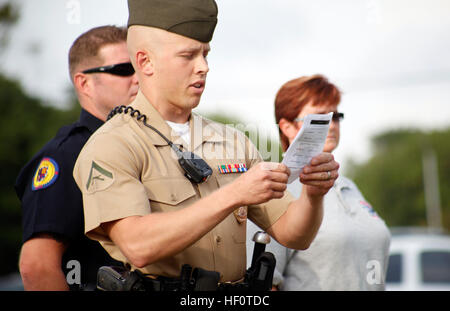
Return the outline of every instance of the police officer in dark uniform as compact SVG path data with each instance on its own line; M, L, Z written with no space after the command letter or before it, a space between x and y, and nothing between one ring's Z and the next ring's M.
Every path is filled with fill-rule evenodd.
M82 109L79 121L61 128L53 139L48 142L22 169L16 181L15 188L18 196L22 203L23 219L23 244L19 262L19 266L25 290L84 290L95 289L97 269L103 265L117 265L118 263L109 256L97 241L90 240L84 234L84 219L81 193L72 176L73 167L80 151L93 132L102 125L111 109L119 105L128 105L134 98L138 90L138 82L129 58L126 43L127 29L112 26L105 26L92 29L78 37L69 51L69 66L71 79L74 85Z

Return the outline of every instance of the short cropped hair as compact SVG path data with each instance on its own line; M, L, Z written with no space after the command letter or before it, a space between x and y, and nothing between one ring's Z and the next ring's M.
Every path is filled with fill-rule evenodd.
M305 76L291 80L285 83L276 94L275 103L275 118L278 125L282 118L292 122L298 115L306 104L312 102L313 106L321 105L322 106L330 106L339 104L341 97L341 92L335 85L329 82L327 78L322 75L317 74L310 76ZM281 144L284 151L289 147L289 141L279 128Z
M98 54L100 49L105 45L126 42L127 36L127 31L126 27L102 26L94 28L84 33L77 38L72 45L69 51L69 71L72 82L73 78L80 66L89 66L103 62Z

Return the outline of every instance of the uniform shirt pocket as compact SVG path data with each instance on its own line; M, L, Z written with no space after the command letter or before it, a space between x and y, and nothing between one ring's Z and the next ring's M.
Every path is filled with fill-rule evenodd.
M196 192L190 181L183 177L164 178L143 181L146 191L150 201L152 212L174 210L174 207L184 207L193 203L196 196Z

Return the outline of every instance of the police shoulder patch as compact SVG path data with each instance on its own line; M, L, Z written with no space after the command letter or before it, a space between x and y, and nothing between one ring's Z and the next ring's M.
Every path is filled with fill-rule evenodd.
M44 157L41 161L34 175L32 182L32 190L34 191L47 188L54 183L57 179L59 175L59 167L56 161L49 157Z

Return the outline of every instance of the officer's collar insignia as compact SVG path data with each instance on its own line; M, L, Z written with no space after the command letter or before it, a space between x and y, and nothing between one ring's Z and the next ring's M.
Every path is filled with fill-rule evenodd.
M114 179L112 173L99 165L94 161L92 161L91 169L90 171L88 180L86 186L87 191L90 193L106 189L108 187L113 183Z
M44 157L41 161L34 175L32 183L32 190L34 191L46 188L53 184L57 180L59 173L59 167L57 163L54 159L48 157Z
M245 172L247 171L246 164L228 164L224 165L218 165L218 169L221 174L238 173Z

